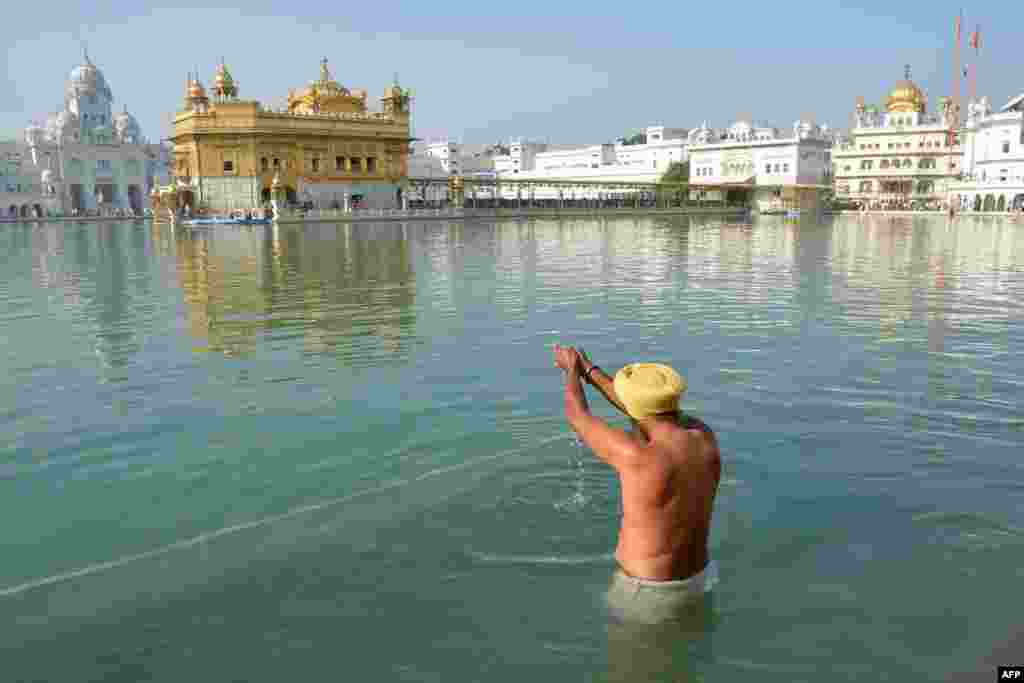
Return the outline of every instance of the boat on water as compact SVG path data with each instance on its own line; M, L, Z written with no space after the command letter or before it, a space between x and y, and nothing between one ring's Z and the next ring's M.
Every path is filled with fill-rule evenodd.
M249 211L238 210L227 216L210 216L186 219L181 221L181 225L192 226L248 225L259 224L270 224L273 220L269 213L258 208L257 210Z

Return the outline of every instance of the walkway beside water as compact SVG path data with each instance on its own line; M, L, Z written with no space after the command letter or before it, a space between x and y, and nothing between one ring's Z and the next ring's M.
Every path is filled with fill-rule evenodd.
M662 215L666 216L689 215L740 217L749 214L749 208L741 206L687 206L669 208L640 207L594 208L547 208L465 209L446 208L436 209L365 209L347 212L340 209L314 209L304 213L287 211L275 222L281 224L298 224L324 222L367 222L424 220L495 219L541 217L553 218L564 217L606 217ZM109 216L27 218L0 222L12 224L26 223L101 222L126 222L153 221L155 216L135 217ZM165 217L158 217L159 222L167 222Z
M723 206L706 207L686 206L670 208L638 207L598 208L553 208L459 209L453 208L402 210L398 209L367 209L350 212L332 209L313 210L301 215L287 213L276 220L277 224L288 224L319 222L361 222L384 221L477 219L499 219L539 217L553 218L566 217L590 217L605 216L612 217L641 215L645 216L660 215L670 216L685 215L746 216L750 210L742 206Z

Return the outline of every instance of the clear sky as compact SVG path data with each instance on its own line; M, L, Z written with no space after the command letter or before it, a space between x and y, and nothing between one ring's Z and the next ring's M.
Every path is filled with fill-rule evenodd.
M241 9L205 7L191 0L160 6L122 0L27 2L5 4L1 37L7 55L6 83L0 83L0 138L20 137L23 127L60 107L67 75L82 59L83 42L111 85L118 110L126 104L151 139L168 135L169 114L181 106L186 72L198 68L207 87L222 54L246 98L282 104L289 88L302 86L317 76L319 59L328 56L335 79L350 88L363 88L378 99L397 71L402 85L413 88L413 134L430 139L445 136L468 143L492 142L515 135L566 143L603 142L650 124L692 127L706 119L711 126L724 126L743 115L786 128L802 115L845 129L857 95L880 104L907 62L930 99L951 90L953 23L961 5L943 0L897 3L886 0L828 3L667 2L627 3L523 0L503 3L454 0L427 2L357 1L245 2ZM983 43L977 88L998 106L1024 88L1019 49L1024 3L986 2L967 8L965 35L980 21Z

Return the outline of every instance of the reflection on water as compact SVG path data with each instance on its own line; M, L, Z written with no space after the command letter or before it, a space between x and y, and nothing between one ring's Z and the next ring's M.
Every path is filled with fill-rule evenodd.
M274 226L247 228L232 231L180 229L162 246L173 251L185 302L188 332L200 343L198 349L237 355L251 352L265 339L275 341L301 337L304 352L358 358L361 353L403 355L415 330L415 283L405 225L386 224L375 226L314 226L303 229ZM157 232L169 230L166 226L156 226Z
M1011 600L1024 554L1024 423L1018 411L1024 394L1024 225L991 219L863 218L740 223L663 217L193 229L145 224L43 224L0 227L0 319L7 341L0 355L0 518L13 521L0 530L0 661L15 680L285 680L297 670L318 681L346 673L354 680L520 680L529 668L552 680L734 680L752 673L764 681L810 680L824 669L852 680L935 678L975 660L1020 627ZM608 370L646 357L672 363L690 380L685 408L717 429L727 463L711 543L722 577L713 597L691 620L654 628L617 622L594 597L607 591L619 514L618 482L603 464L575 446L562 416L561 382L549 356L554 341L580 344ZM594 410L613 415L595 396Z

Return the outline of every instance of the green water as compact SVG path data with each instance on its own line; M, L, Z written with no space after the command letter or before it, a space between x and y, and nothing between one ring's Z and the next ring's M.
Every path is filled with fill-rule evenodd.
M0 681L304 681L741 680L775 681L943 679L950 670L966 669L1024 625L1019 599L1024 571L1024 320L1024 226L990 219L861 219L743 224L661 218L641 219L297 226L179 230L143 224L0 225L0 322L4 336L0 400ZM686 407L718 431L725 467L711 541L722 579L707 610L684 627L645 631L610 622L601 598L611 576L618 509L617 484L609 470L577 446L563 419L560 376L550 361L553 342L581 344L605 369L646 358L672 363L690 380ZM614 415L591 394L596 412Z

